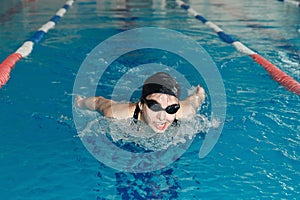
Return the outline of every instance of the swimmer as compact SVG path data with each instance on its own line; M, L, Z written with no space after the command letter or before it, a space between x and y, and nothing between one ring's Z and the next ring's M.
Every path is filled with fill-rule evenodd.
M203 102L205 98L205 92L203 88L198 85L195 92L182 101L179 100L181 91L181 89L177 81L168 74L164 72L159 72L146 79L142 88L142 94L139 102L135 103L121 103L105 98L101 96L84 98L80 96L77 96L75 102L77 107L93 111L97 111L107 117L111 117L117 119L127 119L132 118L136 121L141 121L145 123L156 133L163 133L170 125L176 125L178 119L188 119L194 117L198 108Z

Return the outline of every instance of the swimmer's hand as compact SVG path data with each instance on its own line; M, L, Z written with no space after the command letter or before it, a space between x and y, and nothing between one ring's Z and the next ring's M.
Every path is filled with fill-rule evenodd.
M80 96L76 96L75 101L76 108L77 107L83 109L83 100L84 98Z
M203 88L199 85L198 85L196 89L196 92L192 95L187 98L190 98L190 102L194 108L195 109L197 110L204 101L205 97L205 92Z
M191 95L187 97L187 98L180 102L181 107L178 114L178 118L190 118L195 116L197 111L200 106L204 101L205 97L205 92L203 88L199 85L198 85L195 92Z

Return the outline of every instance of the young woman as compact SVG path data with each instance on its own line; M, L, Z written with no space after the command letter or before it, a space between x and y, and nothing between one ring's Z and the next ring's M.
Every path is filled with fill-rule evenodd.
M198 85L195 93L189 96L182 101L179 101L181 89L177 81L168 74L164 72L158 72L145 80L142 90L142 95L139 102L133 103L121 103L102 97L103 96L83 98L79 96L76 99L77 106L82 109L87 109L101 113L107 117L112 117L118 119L125 119L132 118L144 122L156 132L158 133L162 133L171 125L176 125L177 121L183 118L189 118L195 116L196 112L198 108L204 100L205 96L205 92L203 88Z

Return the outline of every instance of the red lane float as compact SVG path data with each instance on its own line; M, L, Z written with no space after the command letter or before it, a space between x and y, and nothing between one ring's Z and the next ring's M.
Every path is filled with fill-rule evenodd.
M10 74L11 70L20 59L22 59L22 55L18 53L13 53L4 60L0 65L0 87L5 84L6 84L10 77Z
M267 60L265 58L258 54L253 54L251 55L250 55L254 60L256 62L265 68L265 69L274 80L278 82L282 85L288 90L293 92L298 95L300 95L300 84L296 80L289 76Z
M257 53L246 46L242 43L237 40L232 38L229 34L225 33L221 28L212 22L208 20L199 14L192 8L181 0L175 0L178 5L182 8L184 9L192 15L198 20L199 20L210 28L215 32L216 32L221 39L225 42L233 45L238 51L251 57L257 63L264 67L265 69L272 78L280 84L282 85L288 90L295 93L295 94L300 95L300 83L282 71L273 64ZM291 0L286 0L289 1Z

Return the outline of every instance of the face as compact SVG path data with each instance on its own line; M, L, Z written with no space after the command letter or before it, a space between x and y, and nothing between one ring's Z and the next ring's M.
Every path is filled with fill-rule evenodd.
M177 104L179 104L179 100L175 97L171 95L156 93L149 95L145 98L147 102L149 102L150 103L143 102L141 106L142 110L142 120L150 126L154 131L158 133L162 133L171 125L174 120L176 116L176 113L173 113L175 111L173 110L178 110L179 108ZM149 108L149 104L150 106L152 109ZM156 100L158 104L155 103ZM172 113L174 114L168 114Z

